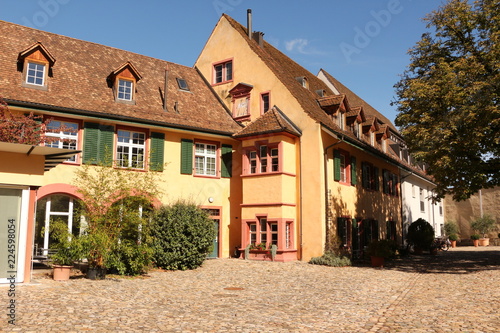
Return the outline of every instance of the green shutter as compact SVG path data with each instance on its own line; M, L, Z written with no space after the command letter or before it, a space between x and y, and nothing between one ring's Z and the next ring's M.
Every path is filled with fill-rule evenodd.
M222 146L222 153L221 160L222 158L221 176L224 177L231 177L232 175L232 145L228 145L224 144Z
M373 172L374 182L374 186L373 190L378 191L379 191L379 169L375 167L374 166Z
M99 130L99 124L86 122L84 125L84 130L83 153L83 163L87 164L92 163L96 163L98 159L98 152Z
M152 132L151 135L150 161L149 169L152 171L163 171L164 159L164 144L165 134L163 133Z
M192 174L193 164L193 141L191 140L185 139L181 139L181 174Z
M389 171L384 169L383 172L383 190L385 194L388 194L390 190L389 189Z
M362 184L363 188L369 188L369 181L368 168L366 163L364 162L362 162Z
M100 125L99 128L100 132L99 133L99 144L98 159L100 163L107 166L111 166L113 161L114 127L111 125Z
M84 127L83 156L83 163L91 163L93 164L102 163L106 165L111 165L113 153L113 149L114 127L110 125L100 125L96 123L85 122Z
M353 156L351 156L351 185L356 185L357 183L357 177L356 162L356 158Z
M340 161L340 151L338 150L334 150L334 180L336 181L340 181L340 177L341 173L340 168L341 168Z

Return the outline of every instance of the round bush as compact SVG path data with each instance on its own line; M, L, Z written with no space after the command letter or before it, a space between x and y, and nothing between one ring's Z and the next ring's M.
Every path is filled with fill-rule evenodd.
M433 244L435 235L433 227L425 220L421 218L419 218L409 226L408 232L406 238L408 243L413 246L418 247L424 250L429 250L432 244Z
M154 261L157 266L164 269L173 270L180 270L193 269L199 267L203 262L212 248L215 235L215 230L214 223L205 212L192 203L179 202L169 206L164 206L160 208L153 219L151 231L153 237Z

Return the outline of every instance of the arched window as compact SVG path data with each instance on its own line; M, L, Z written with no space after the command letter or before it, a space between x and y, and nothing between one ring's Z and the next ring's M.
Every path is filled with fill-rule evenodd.
M54 241L51 236L50 229L51 222L58 220L67 223L69 232L70 230L73 235L78 235L85 229L85 223L81 213L81 205L79 200L66 195L57 194L41 198L37 203L35 234L34 256L47 256Z

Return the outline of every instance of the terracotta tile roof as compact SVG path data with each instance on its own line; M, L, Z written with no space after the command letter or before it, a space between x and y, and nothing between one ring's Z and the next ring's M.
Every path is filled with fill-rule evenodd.
M260 47L255 41L248 38L245 27L226 14L222 14L239 34L247 41L249 46L266 64L296 99L303 109L311 118L329 128L336 130L340 130L330 117L322 110L317 101L320 97L315 91L321 90L325 91L327 95L334 95L325 83L307 70L289 58L266 41L263 42L263 47ZM309 85L309 89L304 88L295 78L302 77L307 79Z
M270 110L260 117L255 120L249 124L243 129L234 135L233 137L237 138L274 133L279 133L284 132L289 133L296 136L300 136L301 133L292 121L289 119L275 106Z
M196 69L110 47L50 33L6 22L0 21L0 85L0 94L13 105L15 101L47 107L52 107L73 112L85 111L106 118L121 118L137 121L151 122L156 124L231 135L242 128L232 118L229 111L222 105ZM52 69L52 76L48 78L48 91L22 87L21 78L17 62L20 53L34 46L38 41L56 61ZM115 71L130 63L142 77L136 86L135 105L115 102L113 91L106 79ZM167 112L163 110L163 93L165 81L165 70L168 66ZM186 79L190 91L180 91L176 78Z
M396 128L391 121L356 94L349 89L327 72L322 69L321 70L330 83L342 94L346 95L351 104L355 105L359 105L363 106L364 111L367 116L371 115L376 117L382 122L389 125L392 130L398 132Z

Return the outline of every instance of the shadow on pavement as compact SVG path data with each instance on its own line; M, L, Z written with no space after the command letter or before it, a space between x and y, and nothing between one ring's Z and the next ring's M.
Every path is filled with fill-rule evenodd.
M488 248L475 248L471 247L470 249L466 248L458 248L440 252L436 255L425 254L421 255L411 255L398 259L386 261L385 269L396 270L407 272L429 273L436 274L467 274L476 272L490 270L500 270L500 247Z

